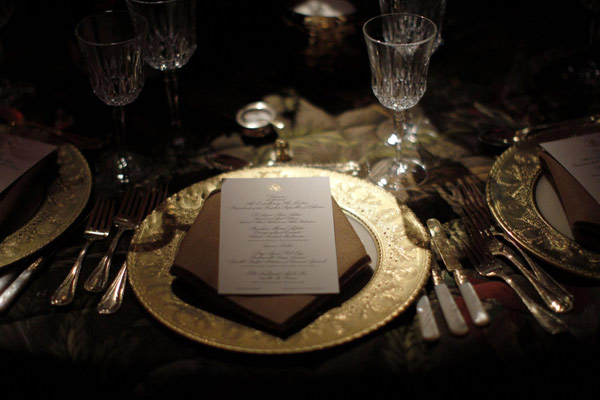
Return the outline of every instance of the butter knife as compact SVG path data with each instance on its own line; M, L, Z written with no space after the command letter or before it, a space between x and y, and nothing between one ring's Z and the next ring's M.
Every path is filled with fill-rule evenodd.
M454 334L460 336L465 335L468 331L468 327L449 290L443 280L441 273L441 269L437 263L436 259L432 257L431 270L435 293L440 305L443 314L450 331Z
M429 341L437 341L440 337L440 332L432 310L431 305L429 298L426 293L423 293L419 299L416 304L417 317L421 334L424 340Z
M451 250L449 242L441 224L437 219L432 218L427 220L427 224L433 243L433 248L435 249L436 257L441 258L448 271L452 273L471 317L475 325L480 326L484 326L488 324L490 319L479 298L473 287L466 277L462 265Z

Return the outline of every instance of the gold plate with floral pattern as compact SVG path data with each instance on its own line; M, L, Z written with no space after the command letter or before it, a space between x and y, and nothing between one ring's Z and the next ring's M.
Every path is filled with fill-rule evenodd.
M91 193L92 183L91 171L83 155L73 146L69 144L58 145L58 153L57 162L59 166L58 177L47 187L46 194L37 212L23 226L0 242L0 268L10 265L36 252L51 242L63 233L76 219L84 209Z
M494 164L490 172L486 187L487 203L495 218L508 234L537 257L566 271L589 278L600 279L600 254L586 249L556 229L545 219L540 211L536 197L536 188L542 177L543 172L540 166L538 155L542 149L539 144L545 142L597 131L598 126L582 126L582 127L548 131L531 137L505 151Z
M190 339L218 348L247 353L279 354L305 352L331 347L357 339L379 328L401 313L413 302L428 279L431 258L426 230L408 207L398 204L394 196L369 182L339 173L320 169L297 167L260 167L230 172L193 185L173 195L144 220L134 234L127 260L130 282L135 294L145 308L164 325ZM210 313L187 303L175 295L171 287L174 277L169 272L180 242L198 214L204 201L213 190L218 188L225 177L295 177L299 176L329 176L332 195L351 221L357 221L372 239L376 262L373 275L363 288L340 306L328 310L299 331L284 339Z

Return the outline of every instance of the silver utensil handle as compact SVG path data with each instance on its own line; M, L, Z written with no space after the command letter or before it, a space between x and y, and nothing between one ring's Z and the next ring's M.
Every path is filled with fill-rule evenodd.
M25 287L26 285L35 274L45 260L45 257L39 257L16 277L16 279L4 290L0 296L0 312L5 312Z
M122 235L126 229L124 228L119 228L112 241L106 253L84 283L84 288L90 292L101 292L105 288L108 281L109 273L113 255Z
M433 313L429 299L427 295L423 295L416 303L416 308L418 321L421 334L424 340L429 341L434 341L440 339L440 332L434 317Z
M442 312L449 328L452 333L459 336L464 335L468 332L468 327L450 292L445 284L438 284L434 286L434 290L439 301Z
M97 311L101 314L111 314L117 311L122 304L124 292L127 280L127 262L125 261L122 265L115 278L106 292L101 299L97 307Z
M51 298L51 305L66 305L72 302L75 292L83 260L93 240L87 240L80 252L76 261L64 280L59 286Z
M496 275L504 280L516 293L534 317L546 331L552 334L558 334L566 331L567 327L563 321L541 306L529 297L517 283L509 276L503 273L496 273Z
M462 283L458 286L466 306L473 321L475 325L480 326L484 326L488 324L490 320L489 316L482 304L481 301L470 282L467 281Z
M528 279L534 286L547 305L556 312L567 312L572 309L574 302L574 296L559 284L530 257L526 253L514 240L504 233L493 233L511 243L527 263L533 272L534 277L516 257L510 248L504 245L502 249L507 254L502 254L513 262L513 263Z

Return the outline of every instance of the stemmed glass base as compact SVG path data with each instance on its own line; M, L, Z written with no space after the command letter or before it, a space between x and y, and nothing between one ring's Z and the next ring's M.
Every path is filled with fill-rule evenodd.
M101 155L99 160L96 164L96 174L99 184L104 187L120 187L118 186L134 183L138 183L148 176L151 170L150 166L145 157L135 153L130 153L120 154L116 152L108 152Z
M377 162L371 169L369 173L369 179L379 186L389 191L397 191L409 189L419 186L424 183L428 175L426 169L420 161L404 158L396 158L392 159L384 159Z
M125 145L125 110L123 106L113 108L113 116L116 128L116 149L108 151L101 155L98 162L96 164L98 180L102 186L115 187L126 184L134 184L143 180L151 172L151 164L148 162L147 157L128 150Z
M390 191L397 191L404 190L416 187L424 183L428 175L427 171L419 156L417 143L414 136L410 130L412 125L406 124L406 110L393 110L393 133L390 137L396 138L394 143L395 151L395 157L383 159L375 163L369 172L369 177L374 183L383 188Z

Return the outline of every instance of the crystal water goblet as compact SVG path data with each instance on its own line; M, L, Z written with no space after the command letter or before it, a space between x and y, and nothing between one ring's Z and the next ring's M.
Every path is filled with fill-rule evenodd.
M410 188L422 184L428 175L426 169L417 153L409 155L404 151L403 144L410 134L405 124L406 111L417 105L425 93L429 63L437 35L437 28L432 21L422 16L413 14L391 13L372 18L364 24L363 31L367 47L371 70L372 89L379 102L393 113L394 130L398 138L395 144L395 154L393 158L381 160L373 166L369 174L370 179L380 186L392 192Z
M434 51L439 48L443 41L441 33L445 14L446 0L379 0L379 7L381 14L398 13L414 14L423 16L431 20L436 25L437 33L434 45Z
M101 156L101 162L97 167L100 184L115 185L133 183L142 179L150 170L143 156L128 150L125 145L125 134L126 130L125 107L136 100L144 85L143 56L147 32L147 22L142 18L130 15L127 11L105 11L88 16L78 23L75 30L76 37L86 65L93 93L103 102L113 108L113 114L116 130L116 151L110 151Z
M177 70L187 64L197 47L196 30L196 0L126 0L130 12L144 16L148 22L149 27L148 40L148 47L145 60L152 68L164 72L165 85L171 120L171 126L175 128L175 137L171 143L176 146L183 146L186 142L186 136L183 130L180 115Z
M381 14L398 13L403 13L421 15L431 20L436 26L437 30L437 34L434 45L434 52L440 47L443 42L442 35L441 36L443 21L445 16L446 0L379 0L379 9ZM427 129L423 129L419 125L417 116L412 115L407 118L407 124L410 128L410 143L417 143L417 135L429 133ZM381 133L387 135L381 138L388 146L394 146L398 138L394 132L388 134L386 130L382 130ZM409 144L405 142L405 145Z

